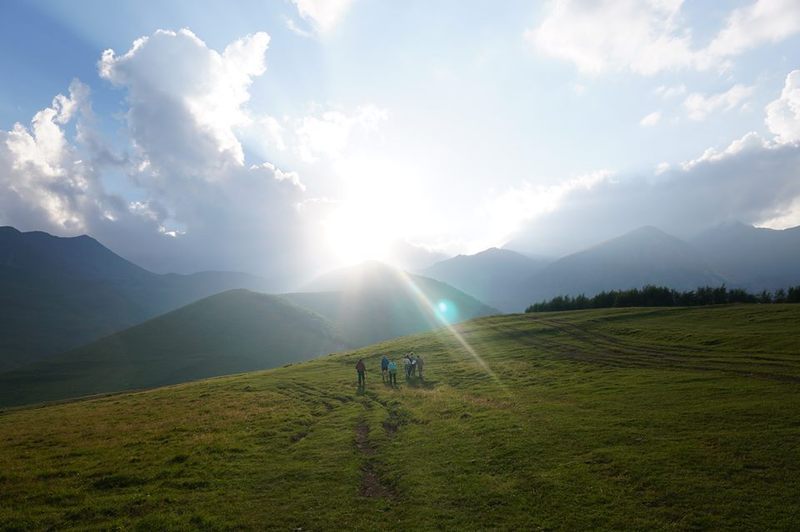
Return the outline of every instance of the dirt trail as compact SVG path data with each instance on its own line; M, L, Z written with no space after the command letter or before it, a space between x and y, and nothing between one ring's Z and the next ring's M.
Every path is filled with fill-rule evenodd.
M393 489L383 481L378 471L377 463L375 459L376 449L369 439L370 427L365 421L360 421L355 428L355 446L359 453L365 458L361 468L362 475L359 490L359 494L364 497L377 498L394 498L395 494Z

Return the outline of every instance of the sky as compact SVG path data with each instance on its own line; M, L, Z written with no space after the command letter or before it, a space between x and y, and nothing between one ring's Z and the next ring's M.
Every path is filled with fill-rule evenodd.
M0 11L0 224L66 236L88 233L118 253L153 271L235 270L256 273L286 285L330 268L373 258L402 262L430 251L452 255L501 245L534 255L560 256L648 224L683 237L734 220L777 229L800 225L800 3L795 0L746 0L714 2L669 0L446 1L302 0L219 2L195 1L5 0Z

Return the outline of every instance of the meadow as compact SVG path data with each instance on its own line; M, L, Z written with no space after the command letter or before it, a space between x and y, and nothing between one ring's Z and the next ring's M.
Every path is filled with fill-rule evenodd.
M800 525L800 347L800 305L727 305L710 307L613 309L497 316L468 321L454 328L464 343L447 329L396 339L365 348L271 370L223 377L143 391L4 410L0 415L0 530L71 529L331 530L336 529L526 529L797 529ZM425 359L425 380L403 381L395 389L382 384L378 368L382 353L397 358L411 349ZM357 390L354 364L363 356L368 369L366 390Z

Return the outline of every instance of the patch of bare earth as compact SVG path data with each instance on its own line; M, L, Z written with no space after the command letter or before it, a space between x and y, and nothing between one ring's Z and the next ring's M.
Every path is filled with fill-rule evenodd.
M363 421L356 426L355 433L355 445L358 451L366 458L361 468L362 474L359 490L359 494L364 497L377 498L392 498L396 495L393 490L383 482L376 468L376 464L371 457L375 454L375 449L369 441L369 426Z

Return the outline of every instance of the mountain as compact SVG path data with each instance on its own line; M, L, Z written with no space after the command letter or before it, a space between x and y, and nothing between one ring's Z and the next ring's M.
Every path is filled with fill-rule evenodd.
M412 244L403 240L394 240L389 246L387 253L391 260L390 262L395 266L406 271L414 271L429 267L439 261L446 259L448 256L443 253Z
M345 344L333 325L323 317L277 296L256 293L245 290L230 290L204 299L66 353L0 375L0 405L11 405L91 394L159 386L214 376L268 368L311 358L341 349Z
M206 272L190 275L158 275L141 268L117 255L89 236L62 238L39 232L22 232L10 227L0 227L0 370L17 367L75 347L209 295L232 288L268 289L266 281L257 277L233 272Z
M772 290L796 285L800 285L800 226L783 230L777 230L755 227L736 222L720 225L710 229L689 240L701 253L710 266L728 280L731 286L740 287L753 291Z
M360 346L408 334L426 331L439 327L446 323L453 323L485 315L498 314L497 310L444 283L421 276L408 274L398 269L376 262L367 262L357 266L336 271L322 276L306 287L306 292L292 293L283 296L299 305L310 309L330 319L353 345Z
M528 305L535 302L561 295L593 295L605 290L634 288L650 284L685 290L707 285L718 286L726 281L708 266L695 247L654 227L646 226L585 250L564 257L550 264L521 284L519 303Z
M423 275L446 283L504 311L511 312L524 310L517 303L517 294L521 282L546 266L550 261L543 259L535 259L507 249L491 248L473 255L460 255L437 263L419 272Z

